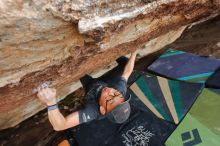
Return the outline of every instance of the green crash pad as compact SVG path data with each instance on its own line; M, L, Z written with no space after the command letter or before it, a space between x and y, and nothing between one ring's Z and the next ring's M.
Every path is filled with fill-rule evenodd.
M147 75L143 75L139 78L129 87L132 91L146 106L146 108L150 109L156 116L162 119L178 124L179 122L185 115L196 99L197 97L200 93L204 85L199 83L190 83L178 81L170 80L162 77L156 76L154 76L146 74Z
M215 89L205 88L183 120L178 126L168 139L165 144L168 146L195 146L193 145L200 146L220 146L220 115L219 117L220 111L220 91L219 89Z

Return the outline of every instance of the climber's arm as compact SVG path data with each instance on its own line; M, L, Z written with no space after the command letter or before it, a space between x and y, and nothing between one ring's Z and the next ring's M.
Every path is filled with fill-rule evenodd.
M54 129L54 130L58 131L66 129L79 125L79 112L75 112L66 117L64 117L58 108L59 107L53 106L54 109L50 109L49 107L48 112L49 120L52 125ZM48 88L44 89L42 89L42 90L38 92L38 96L40 100L47 104L47 106L55 105L57 104L56 97L56 89Z
M136 52L132 53L124 69L122 76L123 77L127 80L128 80L128 79L131 74L133 70L136 57L137 52L135 51Z
M79 114L78 112L74 112L66 117L63 116L59 110L60 109L54 109L56 110L52 110L48 111L49 120L52 125L54 129L54 130L59 131L63 130L79 125Z

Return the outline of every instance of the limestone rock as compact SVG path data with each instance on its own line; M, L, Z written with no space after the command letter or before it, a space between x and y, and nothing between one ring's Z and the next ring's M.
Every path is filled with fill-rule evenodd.
M0 98L0 129L7 128L15 125L41 110L45 107L36 97L36 89L45 82L49 86L57 88L59 97L62 98L77 89L80 85L78 81L84 74L101 74L109 69L116 58L129 53L151 42L158 42L157 46L145 48L150 52L157 50L175 40L187 26L194 22L210 16L218 14L219 1L205 0L151 0L147 1L135 0L123 0L119 1L113 0L50 0L1 0L0 3ZM167 38L168 34L177 34ZM157 41L162 37L164 41Z

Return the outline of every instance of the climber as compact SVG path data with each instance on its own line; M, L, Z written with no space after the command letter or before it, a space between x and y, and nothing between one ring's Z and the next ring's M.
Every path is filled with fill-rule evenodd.
M52 88L45 88L40 90L37 95L41 101L45 103L48 107L48 112L49 120L55 130L58 131L70 128L89 121L96 119L108 118L111 121L117 123L122 123L126 121L129 117L130 113L130 103L129 105L130 96L126 95L127 89L127 81L133 70L136 56L137 52L133 52L130 57L124 64L121 74L117 74L114 78L108 78L105 82L100 80L94 79L86 74L85 78L81 78L81 82L85 88L86 94L85 93L86 104L84 108L78 111L74 112L66 117L62 115L58 107L56 97L56 89ZM90 81L85 82L85 79L90 80ZM119 65L120 67L120 61L118 61Z

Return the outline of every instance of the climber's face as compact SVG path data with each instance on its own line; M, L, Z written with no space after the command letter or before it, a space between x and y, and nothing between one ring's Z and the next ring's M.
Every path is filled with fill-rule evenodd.
M101 114L105 115L106 114L110 112L116 107L120 104L124 102L125 100L120 92L116 90L113 88L108 87L104 87L102 90L99 102L100 106L100 110Z

